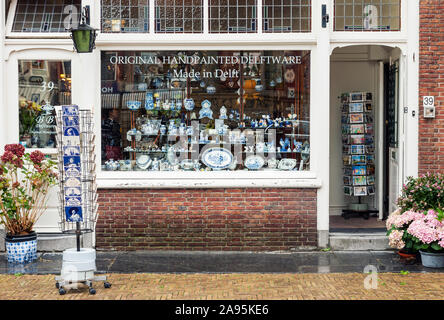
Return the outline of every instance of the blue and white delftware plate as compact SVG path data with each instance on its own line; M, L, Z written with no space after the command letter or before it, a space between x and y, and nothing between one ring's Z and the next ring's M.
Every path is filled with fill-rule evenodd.
M210 148L204 151L201 159L204 164L208 167L214 170L220 170L227 169L231 164L233 159L233 155L229 150L222 148L217 147L215 148Z
M141 105L141 102L139 101L127 101L127 105L128 109L133 110L131 111L135 111L139 109Z
M278 165L278 169L283 170L293 170L296 166L297 163L296 159L281 159Z
M247 157L246 158L244 162L245 167L246 167L250 170L258 170L262 168L264 166L265 162L263 158L261 156L257 155L251 155Z

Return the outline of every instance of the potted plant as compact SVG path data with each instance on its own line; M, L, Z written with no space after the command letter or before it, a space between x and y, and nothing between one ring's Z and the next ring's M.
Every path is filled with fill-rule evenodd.
M387 234L389 237L389 244L391 247L399 250L398 253L401 257L408 258L415 258L419 251L419 247L407 230L410 225L418 216L423 214L414 211L410 211L402 212L401 209L398 209L389 216L386 222L386 226L388 231Z
M440 231L439 227L442 223L442 212L444 205L444 175L440 173L428 173L417 178L408 177L407 182L402 189L402 193L397 202L399 209L392 213L387 220L386 224L388 229L389 241L390 246L398 249L401 256L414 255L421 251L421 257L425 256L424 252L431 254L438 253L442 250L440 243ZM418 233L418 227L427 234ZM433 237L436 240L430 242ZM427 261L422 263L427 264Z
M407 232L412 238L415 244L414 245L420 250L422 264L426 267L439 268L444 268L444 211L440 209L434 210L431 209L421 215L417 215L408 228Z
M6 245L8 262L28 262L36 259L37 245L37 236L33 229L36 222L45 210L50 186L56 184L57 180L57 176L55 162L46 158L42 152L38 151L34 151L31 153L25 153L25 148L19 144L10 144L5 146L3 155L1 156L0 169L0 224L5 225L6 235L5 241Z

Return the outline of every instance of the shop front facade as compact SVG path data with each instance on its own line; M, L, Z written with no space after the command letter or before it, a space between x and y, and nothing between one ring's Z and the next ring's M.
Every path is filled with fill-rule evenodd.
M263 0L207 1L89 0L39 1L11 0L2 8L1 89L2 108L0 145L17 142L57 157L53 118L55 106L74 104L94 112L94 122L99 215L92 243L101 250L226 250L271 251L328 246L331 216L336 216L359 198L382 219L395 207L395 201L405 178L429 170L443 170L439 144L442 138L439 92L429 85L422 89L420 71L421 57L434 52L420 52L420 14L438 14L437 4L418 1L272 1ZM90 7L91 25L98 30L95 50L88 54L76 54L66 29L85 5ZM38 233L59 233L58 195L54 189L47 212L38 223ZM346 173L344 158L363 160L368 172L354 184L353 173ZM423 118L422 96L435 96L435 118ZM355 108L364 107L365 122L353 116L344 121L345 103L349 113L353 102ZM343 145L359 145L359 137L368 143L365 153ZM354 126L357 131L344 142L344 130ZM432 153L436 160L431 164L421 150Z

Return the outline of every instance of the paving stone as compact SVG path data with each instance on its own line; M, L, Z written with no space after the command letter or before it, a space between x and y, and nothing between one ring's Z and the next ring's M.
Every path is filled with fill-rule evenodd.
M90 296L87 289L70 290L66 295L60 296L55 286L54 275L0 275L0 299L7 300L125 300L185 300L215 300L230 300L234 299L253 300L275 300L292 299L315 300L319 299L338 300L352 299L367 300L386 300L391 299L406 300L410 299L421 300L444 300L444 275L440 273L412 273L405 275L390 273L379 274L375 281L376 287L365 289L365 280L369 275L360 273L298 274L148 274L135 274L108 274L108 280L113 286L109 289L104 289L99 282L95 284L98 293Z

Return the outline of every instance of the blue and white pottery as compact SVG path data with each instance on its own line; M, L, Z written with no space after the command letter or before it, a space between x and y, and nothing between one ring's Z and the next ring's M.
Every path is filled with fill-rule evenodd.
M141 105L141 102L139 101L127 101L127 105L128 109L132 110L130 111L135 111L139 109Z
M31 234L23 236L5 236L5 242L7 255L7 259L9 263L26 263L31 262L37 258L37 236L35 232L32 232Z
M227 119L227 110L225 106L222 106L220 109L220 114L219 119Z
M278 165L278 169L283 170L291 170L295 168L297 163L296 159L281 159Z
M253 155L246 157L246 158L244 162L245 167L246 167L250 170L258 170L262 168L264 166L265 162L265 161L261 156L257 155Z
M152 92L148 92L146 93L145 104L145 109L148 110L153 110L154 108L154 101L153 94Z
M193 126L188 126L186 130L186 134L189 135L193 135L194 131L194 130Z
M192 111L194 109L195 105L194 100L191 98L186 98L188 99L184 99L184 106L187 111Z
M231 152L224 148L215 147L217 148L210 148L204 151L201 159L204 164L208 167L214 170L221 170L229 168L233 160L233 156Z
M160 133L163 135L165 135L167 130L165 125L162 124L160 128Z
M298 153L302 151L302 142L294 141L295 149L294 147L294 152L298 152Z
M210 119L213 119L212 114L213 116L213 112L210 108L211 106L211 102L207 100L204 100L201 104L202 108L199 112L199 119L202 119L206 117Z
M276 169L278 165L279 162L280 161L275 158L271 158L273 159L269 159L267 162L268 167L271 169Z
M149 156L144 154L140 155L139 155L136 160L137 167L143 170L147 169L150 165L151 164L151 160Z
M214 94L216 92L216 88L212 85L208 86L206 90L208 94Z

